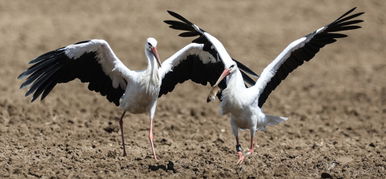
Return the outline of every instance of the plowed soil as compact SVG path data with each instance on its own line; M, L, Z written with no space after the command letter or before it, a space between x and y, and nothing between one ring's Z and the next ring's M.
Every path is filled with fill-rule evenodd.
M141 177L210 178L285 177L331 177L340 178L365 177L386 178L386 49L386 2L377 0L307 1L294 0L290 1L253 0L243 1L117 1L52 1L48 0L28 1L0 1L0 178L7 177L79 178L90 177ZM149 35L158 39L158 49L163 60L190 42L193 39L177 37L178 32L168 28L162 21L171 18L165 11L169 9L180 13L221 40L231 55L249 66L258 73L291 42L332 21L354 6L367 13L363 16L362 29L348 32L349 37L323 48L312 61L303 65L290 75L269 97L264 107L265 113L289 117L288 121L256 133L256 153L246 159L244 165L236 165L235 142L230 129L229 116L219 116L218 102L207 104L206 97L210 87L187 82L176 87L173 92L159 99L155 123L155 145L160 161L152 160L147 134L149 122L147 115L127 114L124 125L127 144L128 156L122 157L118 119L122 111L97 93L88 91L86 85L77 80L70 83L58 85L44 101L30 103L31 97L24 97L25 89L18 89L22 81L15 78L27 67L30 60L46 52L78 41L97 38L107 40L121 60L131 69L138 70L147 66L143 51L145 40ZM241 131L241 140L245 150L248 145L249 131Z

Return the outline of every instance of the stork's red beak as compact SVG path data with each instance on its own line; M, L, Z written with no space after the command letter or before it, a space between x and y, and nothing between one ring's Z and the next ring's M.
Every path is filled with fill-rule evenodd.
M213 88L217 87L220 82L227 76L230 74L230 70L226 68L222 73L213 87Z
M159 66L160 68L161 66L161 64L159 55L156 47L152 47L151 50L155 57Z

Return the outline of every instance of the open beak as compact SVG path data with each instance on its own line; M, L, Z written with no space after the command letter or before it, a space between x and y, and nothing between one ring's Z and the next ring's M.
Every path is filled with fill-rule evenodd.
M160 68L161 66L160 58L157 50L157 48L153 47L152 47L151 50L155 57L159 66Z
M224 68L224 70L220 76L217 81L211 89L207 98L207 101L208 103L215 100L215 97L220 90L220 88L218 86L221 81L227 76L230 74L230 70L226 68L225 70Z
M230 74L230 70L226 68L222 73L213 87L213 88L217 87L220 82L227 76Z

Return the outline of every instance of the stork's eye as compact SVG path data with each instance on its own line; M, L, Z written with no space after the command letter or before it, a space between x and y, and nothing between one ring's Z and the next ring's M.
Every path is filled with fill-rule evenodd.
M147 44L150 46L153 46L148 42Z
M235 65L234 64L229 67L232 68L235 66Z

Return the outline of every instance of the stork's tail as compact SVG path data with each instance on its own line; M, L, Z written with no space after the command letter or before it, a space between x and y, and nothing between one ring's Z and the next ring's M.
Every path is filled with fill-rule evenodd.
M266 119L267 121L266 125L268 126L273 125L275 125L281 122L288 120L288 118L287 117L275 116L270 115L266 115Z

